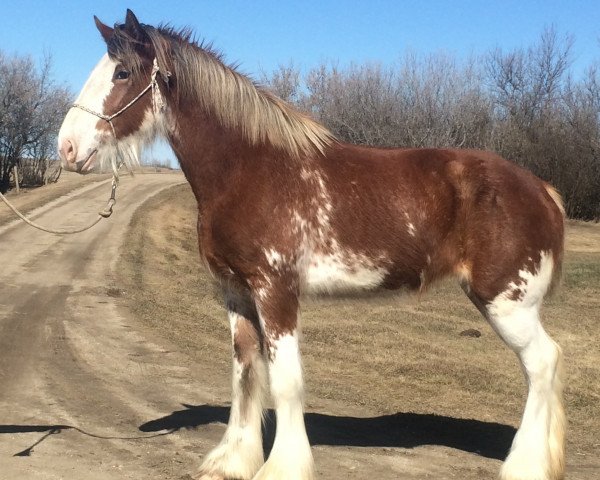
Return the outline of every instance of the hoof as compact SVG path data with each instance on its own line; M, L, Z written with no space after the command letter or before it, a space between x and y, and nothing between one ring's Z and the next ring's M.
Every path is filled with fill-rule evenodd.
M193 480L227 480L222 476L217 474L205 472L201 472L191 478L195 479Z
M210 471L206 469L201 468L199 472L195 475L190 476L190 480L249 480L239 476L228 476L223 473L216 471Z
M204 472L202 471L195 476L189 477L195 480L242 480L244 479L238 478L226 477L220 474L212 472Z

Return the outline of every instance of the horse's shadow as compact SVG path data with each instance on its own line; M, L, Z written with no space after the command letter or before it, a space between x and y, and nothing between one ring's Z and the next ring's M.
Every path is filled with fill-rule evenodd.
M474 453L489 458L502 460L506 457L516 430L512 426L469 419L462 419L431 414L399 413L374 417L361 417L335 416L317 413L305 413L305 419L310 445L350 446L351 447L391 447L412 448L424 445L439 445ZM192 429L204 425L215 423L227 424L230 409L224 406L202 405L183 405L185 409L174 412L166 416L142 424L138 429L144 432L156 432L166 430ZM264 428L265 450L268 452L272 446L275 428L274 414L269 410Z

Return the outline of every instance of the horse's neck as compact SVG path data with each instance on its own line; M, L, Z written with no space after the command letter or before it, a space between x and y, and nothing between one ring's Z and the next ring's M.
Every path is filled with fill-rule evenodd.
M221 198L234 189L239 178L246 178L248 174L256 170L256 165L265 154L265 149L255 147L250 145L241 132L230 131L220 125L208 115L198 111L187 112L177 114L176 128L168 135L169 142L178 158L182 169L195 194L200 206L210 206L217 198ZM260 181L260 178L253 178L252 181Z

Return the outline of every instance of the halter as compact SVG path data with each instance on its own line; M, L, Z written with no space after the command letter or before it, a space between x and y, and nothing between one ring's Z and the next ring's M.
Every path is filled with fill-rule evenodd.
M77 103L72 105L73 108L78 108L108 122L116 140L116 134L112 120L130 107L144 95L148 90L152 89L152 102L154 115L158 113L164 109L165 103L158 86L157 75L160 71L157 62L156 57L153 62L153 66L150 83L130 102L117 112L111 115L107 115L97 112ZM82 232L91 228L102 220L111 216L116 200L116 189L118 185L118 169L123 165L122 161L118 167L113 167L113 176L111 188L111 195L104 210L98 212L98 218L86 226L79 228L59 230L42 226L34 222L27 218L20 212L0 193L0 200L4 201L13 211L17 215L24 221L33 227L46 232L62 235L63 234L73 234ZM167 83L171 73L167 71L166 75Z
M140 93L121 109L112 115L108 115L92 110L87 107L77 103L73 104L71 108L78 108L99 118L108 122L111 128L114 137L117 138L114 126L112 122L113 119L120 115L138 101L144 94L150 90L152 90L152 103L154 115L158 113L164 109L165 103L158 86L157 75L160 71L156 58L154 58L150 82ZM171 75L170 72L166 72L167 81Z

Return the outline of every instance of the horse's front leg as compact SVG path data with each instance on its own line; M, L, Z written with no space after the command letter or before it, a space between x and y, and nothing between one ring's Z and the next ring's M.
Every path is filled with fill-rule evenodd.
M298 339L298 298L296 282L287 278L275 277L268 280L257 291L257 305L260 319L264 334L266 354L268 359L270 390L276 414L276 433L272 450L267 461L255 476L253 480L311 480L314 476L314 468L311 450L305 428L303 413L303 385L302 370Z
M223 438L219 445L207 455L200 469L199 480L247 480L253 478L264 462L261 430L263 409L267 378L266 367L263 355L262 335L254 302L249 295L229 291L226 295L227 309L231 327L233 350L232 401L229 422Z

